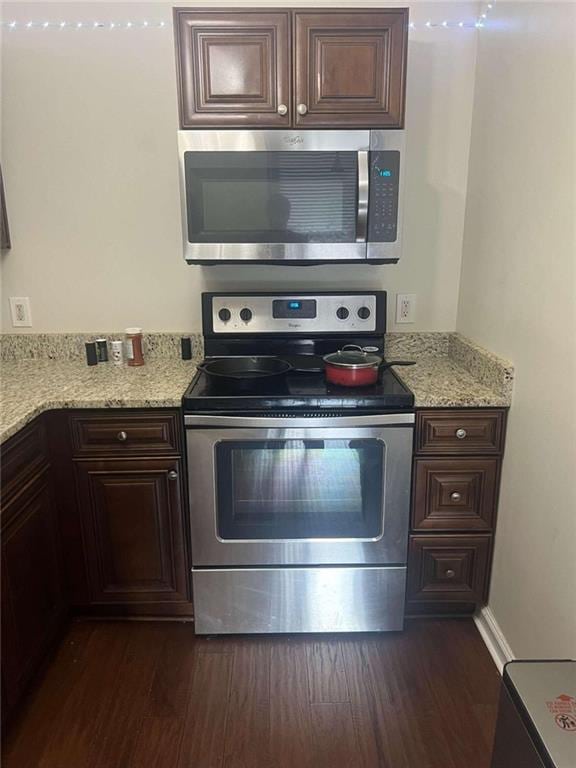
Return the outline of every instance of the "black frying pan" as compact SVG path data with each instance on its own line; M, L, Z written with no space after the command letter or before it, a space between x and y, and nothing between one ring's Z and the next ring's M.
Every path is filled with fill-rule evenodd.
M237 389L239 388L252 389L259 384L265 385L274 380L279 380L287 373L293 369L292 365L285 360L273 357L232 357L228 358L219 358L199 364L197 368L211 378L214 384Z

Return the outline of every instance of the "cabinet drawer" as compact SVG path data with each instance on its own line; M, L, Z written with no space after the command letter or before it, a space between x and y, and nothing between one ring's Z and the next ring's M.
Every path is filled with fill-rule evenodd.
M481 535L464 537L460 536L424 536L416 535L410 537L408 571L407 599L411 601L427 602L427 601L473 603L482 603L486 599L488 570L492 537Z
M416 418L416 452L428 454L495 454L502 453L505 415L503 410L476 410L418 411Z
M12 496L18 493L25 484L47 465L48 455L45 424L41 416L19 432L2 447L2 458L0 471L2 492L2 502L4 506Z
M470 458L442 459L416 459L414 466L414 485L412 521L412 528L419 530L490 531L493 527L496 503L499 459L493 458Z
M74 456L114 455L159 454L180 453L180 439L179 416L178 412L165 412L159 413L149 412L144 413L132 413L77 415L71 416L71 430Z

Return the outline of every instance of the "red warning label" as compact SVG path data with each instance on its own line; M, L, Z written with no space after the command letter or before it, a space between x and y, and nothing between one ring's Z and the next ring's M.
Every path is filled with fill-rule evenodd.
M554 717L557 726L564 731L571 731L576 733L576 698L566 694L561 694L556 699L546 702L548 709Z

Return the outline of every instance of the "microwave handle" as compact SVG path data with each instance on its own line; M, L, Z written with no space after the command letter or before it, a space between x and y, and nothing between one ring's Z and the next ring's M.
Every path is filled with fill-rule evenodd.
M369 185L369 176L368 151L363 150L358 152L358 202L356 224L356 242L366 242L367 236L367 221L368 207Z

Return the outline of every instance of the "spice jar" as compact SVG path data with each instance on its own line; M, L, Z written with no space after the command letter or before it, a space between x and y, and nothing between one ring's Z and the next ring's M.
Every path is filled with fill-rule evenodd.
M132 367L144 365L142 338L142 328L132 327L125 330L126 336L126 351L127 365Z

